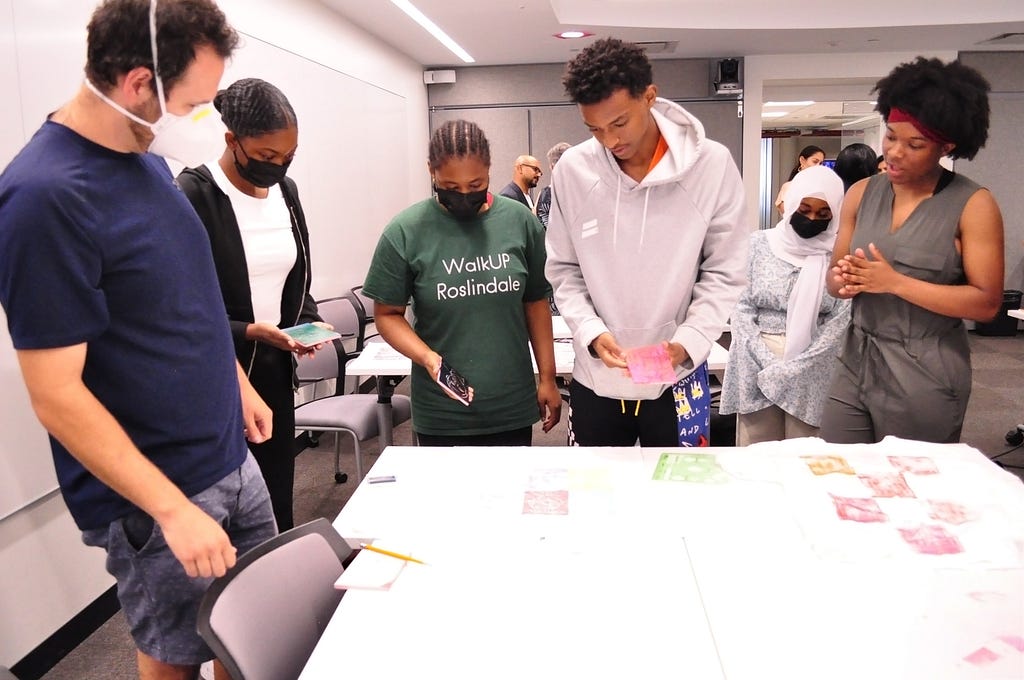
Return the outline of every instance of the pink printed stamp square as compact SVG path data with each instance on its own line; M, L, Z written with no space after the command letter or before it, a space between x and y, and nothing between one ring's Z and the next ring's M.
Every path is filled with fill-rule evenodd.
M625 354L630 375L633 382L638 384L651 383L673 384L678 381L668 353L662 344L629 349Z
M908 485L902 473L896 473L894 474L885 474L859 475L859 479L870 489L875 497L888 498L917 498Z
M966 507L958 503L950 501L932 500L927 501L928 509L928 514L931 519L952 524L962 524L976 519L976 515Z
M933 459L921 456L889 456L888 459L893 466L900 472L922 475L938 474L940 472Z
M874 498L858 498L844 497L832 495L832 499L840 519L859 522L888 522L888 517L882 510Z
M918 553L932 555L941 555L963 553L963 548L958 539L943 527L938 525L921 525L916 527L900 528L899 531L904 540Z
M524 491L523 514L552 515L568 515L569 511L568 499L569 495L568 489L558 491Z

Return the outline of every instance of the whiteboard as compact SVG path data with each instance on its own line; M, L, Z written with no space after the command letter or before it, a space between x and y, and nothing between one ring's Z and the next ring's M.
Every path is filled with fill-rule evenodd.
M288 174L297 182L310 233L314 298L334 296L362 282L380 232L393 215L408 204L407 100L403 97L244 34L241 46L225 71L223 87L242 77L260 77L278 86L288 96L299 119L299 150ZM0 145L0 167L6 164L46 117L70 97L81 82L84 59L85 25L96 2L46 3L13 0L14 27L0 26L0 57L10 49L17 54L18 72L11 65L11 60L0 60L0 85L15 98L4 111L10 125ZM57 486L47 435L31 410L4 317L0 311L0 485L0 520L53 491ZM16 139L24 124L23 139ZM426 143L423 139L422 154L426 157Z

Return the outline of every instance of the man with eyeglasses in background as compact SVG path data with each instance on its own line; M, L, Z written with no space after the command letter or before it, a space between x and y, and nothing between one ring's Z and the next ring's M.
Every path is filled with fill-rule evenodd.
M543 173L538 160L534 157L529 155L521 155L515 160L513 180L502 189L499 194L517 201L527 206L532 211L536 211L529 193L530 189L536 187Z

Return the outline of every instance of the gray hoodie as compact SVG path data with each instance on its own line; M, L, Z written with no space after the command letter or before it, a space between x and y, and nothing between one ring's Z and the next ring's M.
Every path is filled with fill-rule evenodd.
M669 386L662 384L635 384L619 369L610 369L588 352L590 343L607 330L624 349L671 341L683 345L691 359L677 369L677 378L684 377L706 360L713 342L718 339L746 283L745 276L750 227L744 224L745 210L741 176L727 148L705 137L702 124L678 104L659 98L651 110L669 151L639 184L621 171L613 155L594 138L565 151L554 171L550 218L546 238L547 256L546 275L554 290L555 303L572 331L576 360L572 377L601 396L619 399L655 399Z

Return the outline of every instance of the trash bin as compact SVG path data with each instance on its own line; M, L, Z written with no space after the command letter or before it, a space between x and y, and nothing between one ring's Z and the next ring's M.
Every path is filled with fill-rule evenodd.
M1018 319L1007 314L1009 310L1021 308L1023 292L1019 290L1004 290L1003 301L1000 311L993 321L985 323L977 321L975 330L979 335L988 336L1015 336L1018 328Z

